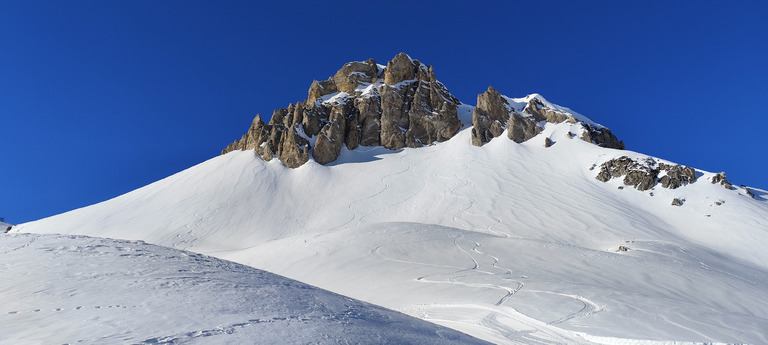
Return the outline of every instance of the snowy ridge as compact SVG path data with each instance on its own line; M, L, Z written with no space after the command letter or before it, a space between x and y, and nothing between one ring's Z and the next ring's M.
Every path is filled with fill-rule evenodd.
M470 145L470 128L465 127L451 140L423 148L392 151L379 147L342 148L340 159L326 166L311 161L295 169L262 160L249 150L229 153L112 200L16 227L14 232L55 232L137 240L211 255L259 268L450 327L491 342L506 344L586 344L597 343L660 344L678 342L768 343L764 330L768 320L768 254L761 246L768 241L768 193L753 188L754 200L741 188L729 190L708 181L715 174L697 169L697 181L676 189L656 188L645 192L623 188L620 180L597 181L594 167L621 155L642 159L648 155L604 148L571 137L581 123L546 123L538 137L517 145L504 134L481 147ZM471 114L472 105L459 105L461 121ZM673 198L686 199L682 206L669 205ZM542 136L552 140L551 148L542 146ZM565 107L556 109L577 116Z
M543 105L564 115L571 115L577 120L583 123L589 124L597 128L605 128L605 126L597 123L585 116L572 110L569 108L557 105L546 100L544 97L537 93L533 93L521 98L512 98L502 95L509 103L512 108L514 108L509 110L522 114L524 109L528 107L531 100L536 99L540 101Z
M292 344L307 343L369 343L478 344L485 343L463 334L369 304L354 300L263 271L202 255L138 242L74 236L17 234L0 236L0 262L4 263L0 283L3 302L0 306L0 322L3 326L0 343L7 344L58 343L135 343L148 344L213 343L274 343Z

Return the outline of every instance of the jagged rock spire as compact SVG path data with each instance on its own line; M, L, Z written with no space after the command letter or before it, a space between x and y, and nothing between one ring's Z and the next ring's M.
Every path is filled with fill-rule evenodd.
M288 167L295 168L307 162L310 154L319 163L326 164L337 159L344 144L350 150L360 145L367 146L381 145L394 150L406 147L419 147L450 139L462 125L457 114L457 107L460 103L435 77L433 68L400 53L384 66L376 64L373 59L347 63L326 81L313 81L309 89L307 100L291 105L287 108L275 110L268 124L264 123L258 114L247 134L222 150L222 154L235 150L254 149L265 161L277 157ZM316 137L314 147L309 147L313 137Z
M371 59L346 63L331 77L324 81L313 81L308 91L307 99L274 111L268 124L257 115L247 133L223 150L222 154L235 150L254 150L266 161L276 157L287 167L296 168L307 162L311 156L317 163L326 164L337 160L343 146L351 150L361 146L380 146L393 150L405 147L419 147L447 140L454 136L462 125L458 117L457 108L460 102L436 79L433 68L413 59L401 52L384 66ZM486 91L478 95L472 119L472 145L481 146L506 131L510 139L520 144L539 134L545 122L555 123L568 122L582 124L581 139L605 147L623 149L625 145L607 129L581 117L577 119L569 109L551 104L535 93L523 99L509 99L490 86Z

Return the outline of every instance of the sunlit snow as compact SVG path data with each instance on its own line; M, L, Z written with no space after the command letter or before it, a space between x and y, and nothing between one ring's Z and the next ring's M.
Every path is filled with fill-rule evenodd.
M64 343L113 344L158 344L201 343L233 344L386 343L451 344L482 343L463 334L398 313L326 291L260 270L207 256L139 242L76 236L16 234L0 236L0 294L3 302L0 306L0 344L60 344Z
M709 182L714 173L697 170L697 182L675 189L656 188L643 192L624 186L619 178L603 183L595 179L600 163L623 155L645 159L645 154L601 148L572 136L582 125L546 123L543 133L520 145L502 135L480 148L470 145L471 106L463 105L458 109L465 126L452 140L423 148L389 151L379 147L362 147L350 152L344 148L340 159L325 167L312 161L296 169L287 169L276 160L264 162L252 151L229 153L109 201L16 227L14 232L61 233L138 240L219 257L259 268L443 325L492 342L506 344L581 344L598 343L647 344L712 342L768 344L768 252L763 249L768 240L768 193L753 189L755 199L748 196L743 186L730 190ZM685 199L683 206L671 206L673 198ZM555 144L545 149L545 137Z

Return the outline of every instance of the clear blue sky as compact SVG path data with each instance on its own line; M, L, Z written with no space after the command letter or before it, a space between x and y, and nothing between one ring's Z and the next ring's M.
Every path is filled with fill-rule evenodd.
M459 6L448 2L386 1L310 2L210 1L8 1L0 1L0 125L3 137L0 147L0 216L13 223L30 221L103 201L170 175L218 155L221 149L244 133L257 113L269 116L273 110L305 99L312 79L325 80L346 62L373 58L382 64L401 51L434 67L436 75L462 102L474 104L477 95L491 85L507 96L519 97L537 91L553 102L571 108L608 127L633 150L709 171L725 171L733 183L768 189L765 142L768 119L768 7L764 1L536 1L465 2Z

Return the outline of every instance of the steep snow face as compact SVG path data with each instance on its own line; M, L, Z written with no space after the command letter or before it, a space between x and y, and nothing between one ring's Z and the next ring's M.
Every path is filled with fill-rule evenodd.
M76 236L18 234L0 236L0 295L2 299L0 306L0 344L121 343L167 344L188 343L246 344L255 342L267 344L348 343L475 344L485 343L458 332L379 307L345 297L260 270L207 256L144 243Z
M768 320L768 254L762 247L768 240L768 194L753 189L754 199L742 188L729 190L708 181L714 174L697 170L698 181L675 189L656 188L644 192L622 187L620 178L603 183L595 179L600 164L615 157L646 158L639 153L605 149L572 137L582 124L545 123L543 133L519 145L502 135L481 147L471 146L469 127L449 141L424 148L393 151L369 147L343 152L338 160L324 167L311 161L296 169L287 169L278 162L264 162L252 152L234 152L210 160L158 182L103 203L16 227L14 231L78 234L139 240L208 254L257 267L444 325L496 343L659 343L663 341L765 343ZM459 111L465 117L472 106L461 105ZM685 200L681 207L670 205L674 198ZM554 143L545 149L544 138Z

